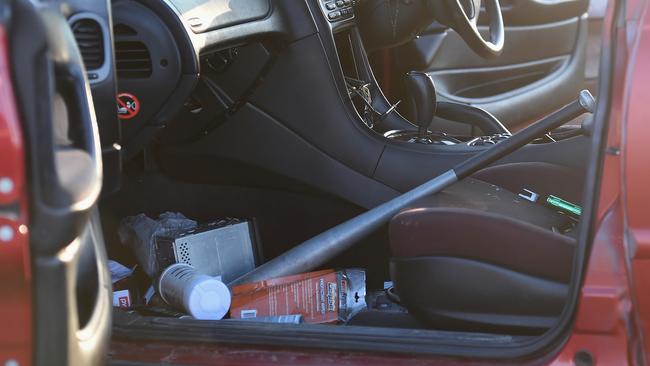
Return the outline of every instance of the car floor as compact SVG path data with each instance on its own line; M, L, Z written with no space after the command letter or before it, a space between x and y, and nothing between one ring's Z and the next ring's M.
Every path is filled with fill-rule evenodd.
M150 172L127 177L120 191L104 198L100 207L109 258L129 267L134 266L137 262L130 249L120 243L118 233L120 222L123 218L142 213L154 218L166 211L179 212L199 222L207 222L226 217L254 219L264 256L267 261L295 245L359 213L360 209L332 197L315 193L299 193L255 187L182 182L170 178L159 172ZM382 295L384 282L389 280L387 265L389 256L386 229L384 228L328 264L325 268L347 268L358 267L366 270L368 291ZM374 296L372 300L374 309L358 315L350 321L349 325L359 325L419 329L424 327L403 309L386 300L385 296ZM143 274L135 277L141 282L149 281ZM149 283L143 284L139 287L143 294Z

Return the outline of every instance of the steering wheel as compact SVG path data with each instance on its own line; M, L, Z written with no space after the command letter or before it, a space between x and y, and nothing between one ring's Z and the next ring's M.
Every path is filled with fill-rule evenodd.
M477 23L483 0L429 0L429 5L433 11L437 21L455 30L472 50L481 56L486 58L498 56L502 52L504 43L504 26L501 8L498 0L486 0L486 11L489 18L489 40L484 39L482 35L479 33Z

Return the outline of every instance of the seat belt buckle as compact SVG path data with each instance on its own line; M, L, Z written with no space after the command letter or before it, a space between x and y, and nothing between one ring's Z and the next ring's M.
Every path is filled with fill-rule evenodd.
M540 195L539 194L528 189L523 188L523 193L519 193L518 196L526 200L534 203L538 201Z

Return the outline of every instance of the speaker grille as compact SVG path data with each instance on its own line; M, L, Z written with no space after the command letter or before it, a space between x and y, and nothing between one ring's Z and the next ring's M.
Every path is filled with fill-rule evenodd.
M179 260L182 264L183 263L191 265L191 257L189 251L188 244L186 243L180 243L178 246Z

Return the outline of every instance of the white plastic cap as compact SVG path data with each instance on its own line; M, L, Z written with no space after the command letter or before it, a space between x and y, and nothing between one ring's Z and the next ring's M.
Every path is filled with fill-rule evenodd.
M218 320L223 318L229 310L231 303L231 295L227 286L222 282L213 278L205 278L197 283L194 288L186 292L187 297L184 302L188 313L196 319L205 320Z

